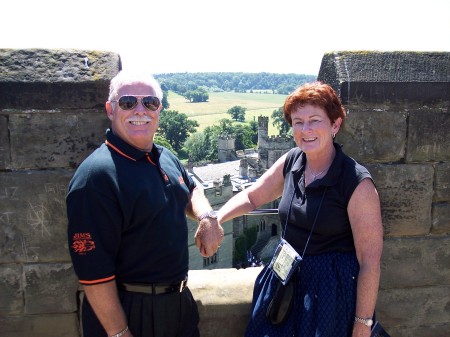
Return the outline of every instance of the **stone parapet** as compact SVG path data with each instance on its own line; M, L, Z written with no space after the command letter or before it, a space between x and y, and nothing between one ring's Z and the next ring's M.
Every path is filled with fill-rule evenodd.
M421 162L432 161L441 162L450 160L450 133L448 129L450 125L450 111L446 111L435 109L425 108L418 111L409 111L408 136L408 141L406 149L406 160L409 162ZM450 100L450 86L447 95Z
M385 239L383 251L381 271L382 276L380 285L381 289L411 289L415 287L422 287L440 285L445 285L450 286L449 282L450 278L450 241L446 235L439 236L435 235L417 238L415 237L393 238Z
M11 161L5 168L10 169L38 169L43 167L50 168L75 168L95 149L104 141L106 129L111 125L104 109L84 110L35 111L21 111L9 115L9 137L10 145L9 149ZM7 157L2 162L8 163Z
M103 106L109 91L109 82L121 68L120 55L111 52L90 50L44 49L0 49L0 93L0 109L44 109L51 110L61 108L89 109Z
M440 103L448 109L450 100L450 54L446 52L417 52L395 51L391 52L373 51L335 51L324 54L318 76L318 80L328 83L337 91L345 104L383 103L395 104L408 102L410 104L415 102L422 104Z
M0 316L0 324L2 337L23 337L27 336L58 337L80 337L78 314L75 313L65 314L52 313L54 314L40 315L26 315L14 317L10 317Z
M254 282L262 267L254 267L256 268L238 269L227 269L203 271L201 270L191 270L189 273L189 286L198 305L201 319L199 324L200 336L205 337L219 337L244 336L245 328L250 316L251 305Z
M343 144L345 153L361 162L369 163L374 162L398 162L404 160L405 156L406 137L408 124L407 119L407 113L399 111L400 112L385 111L380 109L364 110L360 110L353 108L344 123L336 137L336 143ZM384 122L389 119L389 123Z
M442 337L449 336L450 328L450 323L448 322L449 312L449 307L448 300L450 297L450 286L430 286L428 287L408 288L398 289L380 290L377 308L377 317L391 336L409 336L432 337Z
M380 197L384 230L386 236L406 236L429 235L432 225L431 218L431 211L434 187L434 168L432 164L367 164L365 165L370 172L376 184Z
M0 263L25 263L48 262L69 262L70 260L67 244L67 221L65 203L65 199L68 183L74 171L56 170L42 170L40 171L26 171L0 172L0 252Z
M450 162L444 162L436 164L436 186L435 193L433 199L434 202L450 202Z
M4 116L0 115L0 170L6 168L10 166L10 148L8 132L8 121L7 116Z

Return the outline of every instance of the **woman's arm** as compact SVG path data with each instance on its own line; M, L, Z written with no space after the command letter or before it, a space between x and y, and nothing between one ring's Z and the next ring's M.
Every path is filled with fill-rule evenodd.
M380 276L380 263L382 251L383 239L383 230L381 218L381 213L379 197L376 189L373 183L370 179L364 179L356 188L349 202L348 208L348 212L353 234L357 258L359 262L360 268L357 287L356 310L355 316L363 318L372 318L375 308L378 292ZM353 337L370 336L370 328L361 323L354 323Z
M285 154L276 161L253 185L237 194L233 197L225 204L221 208L218 213L218 219L219 223L222 223L244 214L280 197L283 191L284 181L283 169L287 154Z

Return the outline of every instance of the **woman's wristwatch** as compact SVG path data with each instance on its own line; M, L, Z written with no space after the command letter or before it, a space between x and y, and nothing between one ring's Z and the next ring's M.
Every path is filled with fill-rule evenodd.
M373 324L373 320L370 318L363 318L355 316L355 322L357 322L365 325L369 327L371 327Z

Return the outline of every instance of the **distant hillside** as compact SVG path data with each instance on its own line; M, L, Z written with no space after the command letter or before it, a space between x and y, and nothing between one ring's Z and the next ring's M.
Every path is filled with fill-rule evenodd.
M154 77L159 80L164 90L171 90L181 95L189 91L195 90L201 86L210 92L220 92L224 91L228 92L232 91L237 92L268 91L274 93L286 95L302 84L316 80L316 75L296 74L280 74L261 72L263 73L245 73L239 72L235 73L225 72L212 72L208 73L178 73L158 74Z

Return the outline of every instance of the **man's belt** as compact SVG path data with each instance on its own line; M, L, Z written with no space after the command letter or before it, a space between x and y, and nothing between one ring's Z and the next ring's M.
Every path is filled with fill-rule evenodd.
M144 284L138 283L140 284L126 283L118 283L118 289L130 292L134 292L141 293L156 295L171 293L176 292L182 292L186 288L187 284L187 279L182 281L174 284Z

